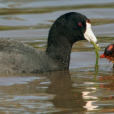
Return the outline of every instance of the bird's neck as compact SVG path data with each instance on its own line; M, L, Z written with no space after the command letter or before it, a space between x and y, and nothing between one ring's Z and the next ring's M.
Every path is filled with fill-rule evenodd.
M46 51L47 55L51 57L55 62L58 62L56 63L60 65L59 66L63 69L68 69L69 67L70 59L70 55L72 47L72 45L67 39L66 37L65 39L65 37L61 35L62 36L59 35L58 37L57 33L55 37L55 35L51 35L51 37L49 34L47 47Z

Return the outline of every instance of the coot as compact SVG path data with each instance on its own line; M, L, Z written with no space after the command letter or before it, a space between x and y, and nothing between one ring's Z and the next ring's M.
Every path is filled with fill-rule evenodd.
M49 31L48 39L47 43L47 47L46 51L44 51L38 50L30 46L14 40L10 39L0 39L0 73L35 73L48 71L61 70L67 69L69 68L70 56L71 51L73 43L74 43L81 40L85 40L85 39L90 42L90 40L91 40L97 44L97 40L91 29L91 26L90 21L87 17L82 14L75 12L70 12L60 16L54 23Z

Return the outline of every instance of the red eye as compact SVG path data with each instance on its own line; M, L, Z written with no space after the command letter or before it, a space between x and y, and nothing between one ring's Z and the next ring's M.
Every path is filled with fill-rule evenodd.
M79 26L82 26L82 23L78 23Z

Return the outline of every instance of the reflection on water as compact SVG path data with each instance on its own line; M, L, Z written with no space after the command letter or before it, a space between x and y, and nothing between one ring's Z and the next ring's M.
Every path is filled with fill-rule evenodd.
M28 113L26 114L57 113L67 114L74 113L81 113L87 114L106 113L110 114L114 113L114 71L112 68L112 64L105 59L99 59L99 70L97 74L94 69L95 59L95 54L92 45L85 41L81 41L74 44L72 50L70 66L70 71L60 71L48 73L38 74L26 74L4 75L0 75L0 114L5 114L9 113L13 114ZM93 1L89 0L80 1L74 0L67 1L69 0L31 0L0 0L0 37L7 38L13 38L22 41L31 45L38 49L45 50L46 46L47 37L49 29L54 20L64 13L71 11L75 11L86 15L90 19L92 24L92 28L99 42L101 48L100 53L103 53L104 48L109 44L114 42L114 0L100 0L102 1L97 0Z
M101 74L96 77L94 75L94 69L86 68L86 70L88 70L89 71L85 73L85 67L84 69L76 69L70 72L68 71L58 71L50 73L41 74L35 75L23 75L23 77L17 76L12 76L2 77L0 78L1 82L5 82L0 84L0 108L1 112L20 113L28 112L31 113L37 113L35 112L42 113L50 113L54 112L69 113L75 112L76 113L80 112L78 113L88 112L95 113L100 112L98 113L107 112L113 112L114 98L113 93L114 95L114 89L113 84L114 86L114 81L113 74L109 76L108 75L104 76L101 75L104 73L100 72L100 73ZM79 72L76 71L79 70Z

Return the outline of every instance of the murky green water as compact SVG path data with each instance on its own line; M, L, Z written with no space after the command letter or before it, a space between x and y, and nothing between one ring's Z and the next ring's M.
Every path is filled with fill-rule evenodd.
M72 51L71 58L70 67L69 71L59 71L47 73L39 74L26 74L4 75L0 75L0 114L40 114L44 113L76 114L114 114L114 70L112 67L112 63L109 63L108 60L102 59L99 60L99 71L96 73L94 68L95 62L95 54L92 45L85 41L81 41L74 44ZM109 44L114 42L114 0L100 0L102 1L97 0L93 1L89 0L69 0L32 0L0 0L0 38L12 38L29 44L33 46L38 49L45 50L46 46L48 31L54 20L62 14L67 12L74 11L84 14L91 19L92 27L94 33L98 39L101 48L100 53L103 53L104 48Z

